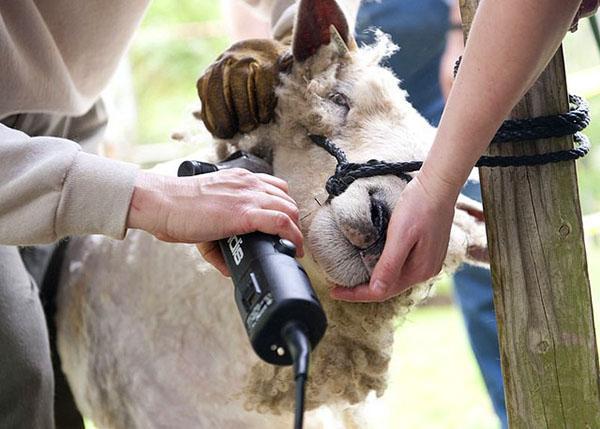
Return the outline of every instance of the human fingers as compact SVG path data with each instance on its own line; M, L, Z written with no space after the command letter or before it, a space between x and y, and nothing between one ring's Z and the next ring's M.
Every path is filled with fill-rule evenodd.
M220 249L217 241L212 241L195 244L203 258L204 259L218 270L219 270L221 274L227 277L231 276Z
M414 249L415 243L415 239L409 234L404 234L402 230L399 231L398 224L403 225L402 219L394 221L394 215L401 218L402 214L399 215L394 212L387 232L386 243L381 256L374 269L369 283L350 288L336 287L331 292L331 297L340 300L358 302L382 302L402 292L408 285L401 282L401 276L404 264L406 260Z
M382 291L373 288L367 283L353 287L336 287L331 290L330 293L331 298L338 300L352 302L379 302L384 301L388 298L386 294L387 291Z
M386 235L386 243L383 251L374 269L369 283L350 288L342 287L333 288L330 294L332 298L346 301L363 302L379 302L384 301L402 292L408 286L400 281L404 263L414 249L416 243L416 239L409 228L404 227L405 223L404 218L406 216L404 211L394 210Z
M385 265L376 268L373 273L370 284L359 285L353 288L338 287L331 290L331 297L335 299L357 302L384 301L397 295L414 285L426 281L439 274L442 269L448 243L442 238L444 234L442 233L434 240L424 234L412 245L403 263L398 262L397 266L390 267ZM391 261L400 261L403 257L396 254L381 255L380 263L386 264L384 257L389 257Z
M260 173L256 173L256 176L267 183L269 183L274 186L275 186L283 191L287 194L289 191L288 183L284 180L272 175L268 174Z
M424 236L417 242L412 251L405 261L398 284L403 285L412 286L430 279L436 276L441 272L448 246L447 241L443 239L444 233L436 234L435 240L429 236Z
M370 282L350 288L346 287L337 287L331 290L330 295L333 299L354 302L381 302L389 299L399 294L410 285L402 278L402 268L404 261L411 253L414 247L411 245L404 247L391 249L384 255L383 253L373 272Z
M251 190L257 192L261 192L277 198L284 200L288 203L287 207L292 210L286 210L284 211L294 218L297 218L297 205L295 201L287 192L288 187L286 182L269 174L256 173L251 173L246 170L237 168L237 169L224 170L215 174L219 173L223 176L233 176L234 179L242 189Z
M262 185L261 190L268 194L282 198L286 200L292 204L296 205L295 201L288 193L288 187L286 182L269 174L257 173L253 176L260 181Z
M378 261L373 270L369 284L376 294L388 297L390 293L399 294L407 285L398 284L405 262L413 250L419 238L417 231L411 227L412 220L408 219L409 215L405 210L398 209L393 212L387 232L386 237L386 242L382 253Z
M259 197L259 201L255 201L260 208L264 209L273 210L285 213L296 225L298 225L299 219L299 211L297 205L293 201L293 199L291 203L288 199L281 197L277 195L271 195L267 193Z
M253 209L244 214L245 220L245 232L260 231L265 233L279 236L292 242L296 246L297 252L296 256L300 257L304 256L303 247L303 237L298 226L286 213L277 210L259 209Z
M293 198L290 195L283 191L281 189L270 184L266 184L266 186L262 189L262 193L263 192L274 197L276 197L282 199L295 206L297 206L297 204Z

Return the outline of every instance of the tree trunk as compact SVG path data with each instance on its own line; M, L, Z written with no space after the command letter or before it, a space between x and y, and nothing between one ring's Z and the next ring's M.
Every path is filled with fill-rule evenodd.
M495 305L498 325L507 411L511 428L600 428L600 394L598 360L576 173L574 161L532 167L480 168L480 174L492 272ZM568 103L563 56L561 47L537 82L517 105L511 115L514 119L553 114L568 111ZM536 154L572 148L574 143L570 136L528 142L493 144L488 149L488 155L513 155ZM464 33L466 39L478 0L460 0Z

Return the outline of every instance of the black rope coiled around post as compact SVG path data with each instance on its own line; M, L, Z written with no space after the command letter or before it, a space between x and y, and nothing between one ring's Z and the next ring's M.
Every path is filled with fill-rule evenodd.
M481 167L515 167L540 165L578 159L586 155L590 149L590 144L588 138L579 132L590 124L589 108L586 102L578 96L570 95L569 101L573 108L564 113L527 119L509 120L505 121L492 140L493 143L515 142L573 135L577 147L570 149L541 154L517 156L482 156L474 166ZM420 169L422 165L422 161L396 162L389 162L377 160L370 160L365 163L349 163L346 153L325 136L315 135L309 135L310 139L318 146L324 149L337 160L336 172L327 180L326 190L331 198L340 195L357 179L382 175L394 175L408 182L413 178L406 173L414 172Z
M494 143L513 142L527 140L534 140L555 137L562 137L568 135L574 135L587 127L590 123L589 106L581 97L574 95L569 95L569 104L575 107L567 112L553 115L522 119L513 119L505 121L497 132L492 141Z

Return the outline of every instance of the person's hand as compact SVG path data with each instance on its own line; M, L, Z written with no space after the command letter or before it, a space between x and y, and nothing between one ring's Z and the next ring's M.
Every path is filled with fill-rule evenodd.
M231 138L238 132L244 133L251 131L260 125L271 121L276 103L274 88L278 84L280 72L288 67L292 58L289 54L289 46L275 40L265 39L251 39L236 43L223 53L206 71L197 82L197 90L202 103L200 118L213 136L225 139Z
M257 231L280 236L293 242L298 250L298 256L303 256L303 238L298 225L298 209L295 202L288 194L287 182L266 174L254 174L242 169L231 169L190 177L170 177L144 172L140 172L136 180L127 222L127 227L142 229L152 234L161 240L170 242L201 243L211 242L229 236ZM223 259L213 243L199 245L199 249L204 257L224 274L228 275Z
M384 301L397 295L414 285L436 276L441 270L447 250L454 213L456 194L452 193L435 192L429 191L418 174L407 186L401 195L389 223L384 250L372 274L370 283L351 288L339 287L332 290L331 295L335 299L364 302L375 301Z
M198 250L202 256L204 260L212 265L223 275L229 278L231 275L228 268L221 251L218 241L209 241L205 242L196 244Z

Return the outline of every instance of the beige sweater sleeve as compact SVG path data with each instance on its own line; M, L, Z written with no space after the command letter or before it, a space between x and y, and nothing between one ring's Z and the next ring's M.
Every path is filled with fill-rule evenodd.
M288 33L292 29L294 22L296 10L296 0L244 0L259 11L264 16L270 20L272 35L276 40ZM337 2L345 13L350 28L354 29L357 15L360 4L360 0L337 0Z
M126 232L126 223L137 167L133 165L111 160L83 152L77 143L64 139L49 137L32 137L0 124L0 244L19 245L35 244L51 242L66 236L98 233L121 239Z

